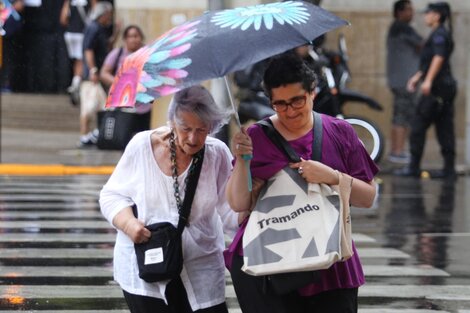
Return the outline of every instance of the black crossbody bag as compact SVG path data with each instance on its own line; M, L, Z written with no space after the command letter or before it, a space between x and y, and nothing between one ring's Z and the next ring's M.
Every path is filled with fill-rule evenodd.
M177 227L168 222L155 223L146 226L152 233L151 238L147 242L139 244L134 244L139 270L139 277L149 283L174 279L180 275L183 265L182 238L181 236L185 226L188 225L188 221L194 196L201 170L204 156L204 147L199 153L200 155L192 171L190 169L188 180L186 186L185 195L179 215L179 219ZM134 214L137 218L137 209L134 204L133 209Z
M303 271L301 272L292 272L288 273L265 275L265 292L271 290L275 293L280 295L292 292L309 284L317 282L320 280L320 271ZM300 162L301 159L289 144L273 126L271 120L263 120L256 123L260 125L267 136L278 148L286 154L290 162L295 163ZM322 134L323 130L322 125L321 115L315 112L314 113L314 121L312 151L312 160L321 161L322 145Z

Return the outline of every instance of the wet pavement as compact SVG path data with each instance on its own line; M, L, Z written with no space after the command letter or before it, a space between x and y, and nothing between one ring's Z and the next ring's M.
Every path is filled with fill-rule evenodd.
M101 216L97 200L99 192L108 176L78 175L45 177L9 176L0 176L0 312L26 311L57 312L128 312L119 287L112 281L112 251L115 232ZM379 196L375 207L371 209L352 208L354 238L363 264L367 282L360 290L360 313L422 313L439 312L470 313L470 209L470 177L462 176L455 182L405 178L382 174L377 177L381 183ZM227 300L231 313L240 313L230 279L227 275Z
M61 131L32 129L28 123L21 123L18 128L1 128L0 171L0 313L24 311L29 312L58 313L106 312L115 313L128 312L121 291L112 279L112 254L115 232L101 216L97 200L99 192L108 175L96 175L100 166L114 166L122 153L118 151L102 151L95 149L77 149L78 128L69 127ZM374 209L352 209L353 236L364 267L367 284L359 289L360 313L429 313L433 312L470 313L470 176L460 176L457 182L451 184L439 181L394 177L389 174L395 166L387 162L380 164L380 195ZM439 148L434 139L428 137L423 164L423 168L438 168L441 164ZM465 138L457 141L457 170L461 173L470 173L464 163ZM231 313L240 313L230 279L227 275L227 300ZM46 176L12 176L11 172ZM38 116L35 120L56 125L48 119ZM12 118L4 114L1 121L6 121Z
M113 165L117 163L122 153L122 151L100 150L93 146L89 148L81 149L77 148L79 135L77 131L64 131L36 130L25 128L21 129L7 128L1 128L1 149L0 149L1 163L6 164L47 164L78 165L94 166L103 165Z

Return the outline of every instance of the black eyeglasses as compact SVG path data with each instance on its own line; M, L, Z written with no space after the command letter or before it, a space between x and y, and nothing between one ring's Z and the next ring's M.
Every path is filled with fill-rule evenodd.
M290 106L294 109L299 109L305 106L307 97L308 96L304 95L302 96L297 96L290 99L290 101L280 100L276 100L278 101L271 102L271 104L276 112L283 112L287 111L288 106Z

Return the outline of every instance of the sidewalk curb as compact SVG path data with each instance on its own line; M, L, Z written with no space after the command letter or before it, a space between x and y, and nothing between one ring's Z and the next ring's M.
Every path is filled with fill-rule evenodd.
M56 164L0 164L0 175L27 176L55 176L78 175L109 175L114 171L115 166L79 166Z

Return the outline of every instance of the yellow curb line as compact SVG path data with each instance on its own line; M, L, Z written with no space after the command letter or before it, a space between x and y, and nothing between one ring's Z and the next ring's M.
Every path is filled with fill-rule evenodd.
M0 175L29 176L53 176L76 175L109 175L114 171L115 166L71 166L59 164L42 165L22 164L0 164Z

